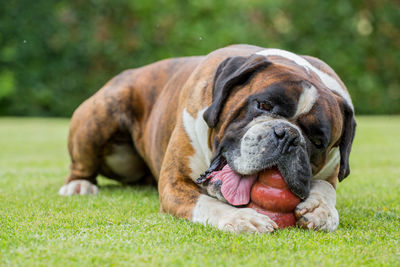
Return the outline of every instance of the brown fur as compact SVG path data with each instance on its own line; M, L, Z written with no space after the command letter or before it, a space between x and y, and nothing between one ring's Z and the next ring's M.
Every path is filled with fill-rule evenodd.
M76 110L71 121L68 146L72 162L71 171L66 182L82 178L96 184L96 175L101 174L120 181L126 181L127 177L119 177L106 165L104 158L112 152L112 144L125 144L133 146L148 167L138 165L138 172L145 169L157 180L162 212L167 212L179 217L190 219L201 190L190 178L189 156L195 153L182 124L182 113L185 108L193 117L200 110L210 105L212 101L212 82L216 68L227 56L247 56L263 49L258 47L240 45L218 50L204 57L191 57L165 60L140 68L126 71L115 77ZM247 97L273 83L284 79L289 75L296 75L301 80L315 79L315 77L305 76L302 71L296 72L297 65L290 66L277 64L272 65L267 71L259 73L249 84L237 90L229 97L221 114L221 122L216 129L209 132L209 147L214 150L213 143L215 139L221 139L225 132L231 117L241 115L234 112L243 106ZM332 146L336 143L342 130L340 121L333 126ZM321 103L323 109L332 116L332 120L336 119L336 108L327 103ZM316 59L310 57L311 63L331 72L330 68ZM311 121L316 119L312 114L302 119ZM335 185L335 177L331 177L330 182ZM322 168L322 161L317 168Z

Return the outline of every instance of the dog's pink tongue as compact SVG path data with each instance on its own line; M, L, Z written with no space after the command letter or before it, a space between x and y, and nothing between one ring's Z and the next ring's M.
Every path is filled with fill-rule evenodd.
M213 176L212 180L222 180L221 192L224 197L230 204L235 206L244 205L248 204L250 200L250 192L251 188L257 177L257 175L247 176L242 176L236 173L230 168L228 164L225 165L221 171L216 171L211 174Z

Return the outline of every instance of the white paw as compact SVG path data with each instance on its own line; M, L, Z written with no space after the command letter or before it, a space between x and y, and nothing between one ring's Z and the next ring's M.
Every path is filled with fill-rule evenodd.
M332 185L325 181L319 180L312 182L312 186L310 194L308 198L303 202L299 203L295 210L295 215L297 219L297 225L303 228L308 229L320 230L330 232L336 230L339 224L339 216L337 211L335 207L336 201L336 194L335 190Z
M271 232L278 228L277 224L267 216L256 212L254 209L246 208L236 208L206 195L201 195L198 200L193 210L192 219L193 222L201 223L205 225L211 225L221 230L234 232L237 233L258 233Z
M221 215L220 220L218 224L218 228L222 230L227 231L238 233L260 233L271 232L278 228L277 224L273 221L267 216L257 212L253 209L247 208L238 208L228 213Z
M77 194L82 195L94 195L98 193L98 187L90 182L86 180L74 180L61 187L59 191L59 195L65 196L69 196Z

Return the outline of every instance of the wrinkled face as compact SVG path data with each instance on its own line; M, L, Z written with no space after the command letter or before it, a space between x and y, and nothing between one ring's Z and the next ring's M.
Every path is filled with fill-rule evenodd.
M304 198L307 194L310 180L312 173L316 174L323 166L329 151L336 144L340 136L342 119L340 115L339 106L334 97L328 94L319 94L314 85L300 81L284 81L269 85L247 98L245 102L235 107L239 116L235 118L228 117L225 121L228 125L218 147L222 155L233 170L242 175L254 174L271 167L277 166L294 193ZM334 114L338 114L339 118L332 118L327 111L326 101L335 110ZM251 85L256 87L260 85L256 82Z
M237 173L244 176L258 173L264 170L275 166L279 169L292 192L303 199L308 196L311 178L322 169L328 160L328 156L335 154L337 160L339 155L339 147L342 140L345 117L343 100L320 82L295 69L273 64L250 76L248 80L232 89L225 101L224 107L220 110L219 119L211 138L213 143L214 158L209 171L217 170L227 163Z

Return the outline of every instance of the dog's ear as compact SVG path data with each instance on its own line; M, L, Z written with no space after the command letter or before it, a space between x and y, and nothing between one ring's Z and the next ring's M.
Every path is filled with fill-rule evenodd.
M354 113L348 104L342 104L343 110L342 109L343 114L343 118L344 118L342 134L341 139L339 144L340 154L340 167L339 171L338 178L340 182L350 174L349 159L351 148L355 134L356 127L356 123L354 117Z
M218 67L215 73L212 90L212 103L204 113L203 117L210 128L216 127L221 112L225 102L234 87L246 83L253 74L271 64L264 56L258 55L252 55L248 57L235 56L237 57L229 57L222 62Z

